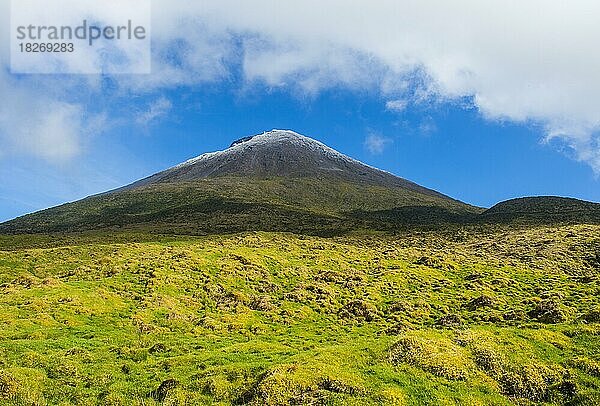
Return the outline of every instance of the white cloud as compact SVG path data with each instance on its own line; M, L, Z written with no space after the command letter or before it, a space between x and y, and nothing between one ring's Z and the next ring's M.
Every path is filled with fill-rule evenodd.
M365 138L364 145L367 150L372 154L379 154L383 153L387 145L391 144L394 141L391 139L378 134L372 133Z
M88 134L88 125L96 121L85 122L86 117L81 105L61 101L43 94L39 94L33 89L5 78L0 73L0 94L6 95L0 101L0 148L6 151L31 154L50 161L61 161L72 158L78 154L81 148L82 138Z
M432 100L444 102L471 99L475 107L488 119L540 124L546 131L545 137L556 139L573 149L575 158L585 162L600 174L599 140L600 126L600 54L597 50L597 40L600 36L600 3L592 0L575 0L568 2L540 0L519 1L439 0L383 0L366 2L362 0L295 1L259 0L246 1L236 0L205 1L179 0L154 0L153 5L153 74L117 77L122 88L140 93L223 80L240 71L247 82L311 93L337 87L377 90L385 100L413 103ZM79 125L73 115L64 114L64 119L73 118L72 131Z
M142 112L137 115L136 122L140 125L147 126L150 124L167 116L172 109L172 105L171 101L163 96L153 101L149 106L147 110Z
M83 104L67 100L67 95L77 90L85 89L84 93L91 89L84 84L93 83L86 78L71 80L50 76L16 76L8 74L9 48L9 1L0 0L0 95L0 150L4 156L18 154L33 155L46 161L59 163L72 158L79 154L87 138L93 132L99 132L103 126L103 115L88 114Z
M225 0L202 5L214 21L233 32L250 33L272 46L244 48L244 70L250 78L261 78L270 85L306 85L309 91L336 86L368 87L377 86L384 95L392 94L401 98L451 100L472 96L474 104L487 118L540 123L548 129L548 134L556 134L575 149L578 156L600 172L600 166L589 151L596 151L600 126L600 54L596 51L600 30L596 16L600 14L600 3L593 1L550 2L542 0L481 2L476 0L448 1L443 0L371 1L367 6L360 0L303 1L299 2L254 1L244 2Z
M408 100L397 99L399 100L390 100L386 102L386 109L390 111L399 113L405 110L408 104Z
M574 124L565 129L558 128L550 129L544 141L549 142L557 140L570 149L572 157L578 161L588 163L595 171L596 175L600 175L600 137L597 133L590 135L590 130L586 128L577 130Z

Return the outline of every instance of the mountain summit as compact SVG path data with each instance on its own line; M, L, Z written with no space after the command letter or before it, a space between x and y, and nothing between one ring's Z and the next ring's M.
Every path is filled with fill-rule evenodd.
M190 182L201 179L231 176L239 177L266 178L280 177L293 178L328 178L385 187L398 187L432 196L447 198L446 196L384 171L374 168L340 153L318 141L289 130L273 130L260 134L242 138L232 143L228 149L204 154L164 171L130 185L130 188L162 183Z

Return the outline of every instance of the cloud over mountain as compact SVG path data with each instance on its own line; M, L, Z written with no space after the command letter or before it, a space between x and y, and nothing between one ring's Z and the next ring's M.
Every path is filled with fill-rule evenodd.
M383 109L386 101L402 100L410 103L468 101L488 119L537 124L544 130L543 138L557 140L572 149L574 158L587 163L600 174L600 149L598 132L600 128L600 54L596 51L600 30L596 16L600 14L600 5L593 1L551 2L536 0L526 2L512 1L381 1L318 1L312 0L280 3L274 0L239 1L229 0L204 2L155 0L153 4L153 74L118 77L120 87L142 93L151 93L179 86L194 86L227 79L240 73L244 85L255 84L284 88L294 92L313 94L329 88L374 89L380 92ZM0 53L4 66L8 63L5 50ZM57 102L74 102L58 96ZM93 93L99 91L91 86L87 91ZM388 104L390 110L400 105Z

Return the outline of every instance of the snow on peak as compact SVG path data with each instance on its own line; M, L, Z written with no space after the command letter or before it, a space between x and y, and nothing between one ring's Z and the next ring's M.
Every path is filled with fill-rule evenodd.
M186 161L171 168L171 170L176 169L203 162L210 161L231 155L235 155L248 149L264 147L282 146L285 144L294 146L309 151L316 152L330 159L356 164L383 172L385 172L349 157L335 150L316 140L293 131L289 130L274 129L259 134L242 138L232 143L230 147L224 150L220 151L206 153Z

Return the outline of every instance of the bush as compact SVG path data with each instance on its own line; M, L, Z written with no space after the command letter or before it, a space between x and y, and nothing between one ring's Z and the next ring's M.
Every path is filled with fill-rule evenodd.
M319 388L332 392L337 393L350 394L352 395L360 393L362 391L360 389L339 379L328 377L324 377L318 384Z
M492 306L493 304L493 299L490 297L486 295L482 295L478 297L473 299L467 303L466 307L470 310L476 310L480 308Z
M582 319L588 322L592 323L596 323L600 322L600 307L597 307L589 311L582 316Z
M43 392L46 383L46 377L43 371L35 368L22 368L16 367L5 370L0 369L0 405L24 405L45 405L48 403L44 397Z
M590 390L576 394L570 403L571 405L586 406L595 406L600 405L600 392L595 389L594 390Z
M392 364L397 365L404 363L418 367L437 376L452 380L465 380L468 376L473 367L468 357L465 353L463 349L446 339L431 339L415 336L407 336L403 337L390 347L388 358Z
M570 398L574 396L576 391L575 385L571 380L567 370L557 365L549 365L532 362L521 364L509 361L503 354L494 349L490 348L485 343L472 345L471 350L476 365L499 384L503 393L512 397L522 398L534 401L546 401L551 399L556 395Z
M255 390L255 395L251 404L259 405L308 404L322 404L325 400L325 394L319 391L316 382L307 381L298 376L297 371L297 365L282 365L272 369L262 376Z
M170 391L176 388L179 384L178 380L172 379L167 379L161 383L157 389L151 392L150 397L151 397L160 402L163 402L167 397Z
M484 346L477 346L471 349L476 365L486 372L489 375L493 378L498 379L504 375L506 367L508 364L503 355L491 349Z
M526 316L524 312L521 310L516 309L518 310L510 310L504 313L502 316L505 321L520 321L524 320Z
M567 317L565 312L559 304L555 300L551 299L547 299L539 302L535 307L535 308L528 312L528 316L542 323L551 324L561 323L566 321Z
M444 270L453 270L454 266L450 263L446 263L443 259L436 257L422 256L413 263L435 269Z
M572 359L570 363L575 367L593 376L600 377L600 363L596 361L586 357L577 357Z
M507 367L500 378L499 382L505 393L511 396L528 399L534 401L543 401L550 399L550 390L552 386L558 386L561 382L561 373L555 369L545 365L539 365L534 363L525 365L519 368L514 368Z
M436 325L444 327L457 327L463 324L459 316L454 314L448 314L441 317L437 320L436 321Z
M345 318L362 319L368 322L373 321L377 315L377 309L372 305L364 301L360 300L354 300L349 302L340 309L338 313L341 318Z
M157 343L150 347L151 348L147 351L151 354L167 352L167 346L162 343Z
M260 311L271 311L275 309L275 306L272 304L269 296L257 296L252 299L252 300L249 305L249 308L253 310Z
M19 385L18 381L10 374L4 371L0 371L0 399L8 400L12 400L16 398L18 393Z

